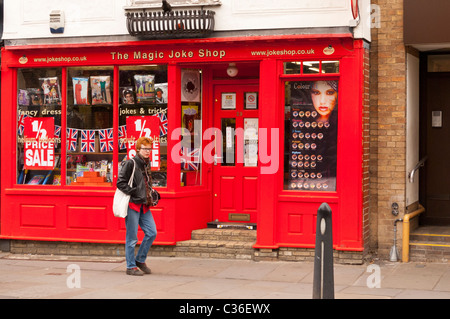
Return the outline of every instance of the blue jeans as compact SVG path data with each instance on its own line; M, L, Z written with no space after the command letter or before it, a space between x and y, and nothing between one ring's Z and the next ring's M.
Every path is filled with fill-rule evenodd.
M127 268L132 268L136 267L136 261L144 263L147 257L148 252L157 234L156 225L150 210L144 214L142 211L138 212L128 207L128 212L125 218L126 230L126 235L125 252ZM140 226L145 235L139 248L137 255L135 257L135 247L138 241L137 233L138 231L138 226Z

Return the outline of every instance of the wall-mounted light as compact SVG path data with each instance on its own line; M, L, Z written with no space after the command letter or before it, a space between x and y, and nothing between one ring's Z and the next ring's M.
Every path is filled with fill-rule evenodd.
M227 69L227 72L228 76L233 77L235 77L238 73L238 68L237 68L235 63L229 63L229 65Z

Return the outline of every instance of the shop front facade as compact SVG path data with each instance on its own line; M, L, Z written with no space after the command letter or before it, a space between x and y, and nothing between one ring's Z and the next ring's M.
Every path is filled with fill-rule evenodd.
M247 224L257 229L255 249L314 248L318 207L326 201L333 213L333 241L335 250L363 255L367 248L368 211L367 146L368 43L348 31L316 34L290 34L214 37L195 39L168 39L86 42L10 45L2 50L2 156L0 237L5 240L52 242L124 243L125 221L112 215L112 203L121 162L135 155L134 141L142 135L153 138L152 162L153 185L161 194L161 201L151 210L159 230L154 246L173 246L190 238L193 230L204 228L211 222Z

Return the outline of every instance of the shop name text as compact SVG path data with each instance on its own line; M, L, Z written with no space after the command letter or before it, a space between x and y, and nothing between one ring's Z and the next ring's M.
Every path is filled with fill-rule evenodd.
M219 50L199 49L195 51L191 50L171 50L168 52L155 50L155 51L144 52L140 51L135 51L132 53L123 53L114 51L110 53L112 60L145 60L152 61L165 58L174 59L178 59L201 58L216 58L221 59L226 56L226 50Z

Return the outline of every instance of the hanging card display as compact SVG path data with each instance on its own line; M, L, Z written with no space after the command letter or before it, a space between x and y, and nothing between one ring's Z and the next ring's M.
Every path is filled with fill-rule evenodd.
M49 77L47 78L41 78L39 79L41 88L42 89L43 99L43 104L60 104L61 102L61 97L60 88L59 84L58 77Z
M18 104L22 106L28 106L30 104L30 100L29 96L28 91L23 89L19 89L18 98Z
M157 105L158 104L163 104L168 103L168 83L159 83L155 84L155 93L156 97L155 97Z
M91 90L92 100L92 104L111 104L112 102L111 98L110 85L110 76L91 76L90 78Z
M74 104L79 105L84 105L89 104L88 101L88 85L89 79L85 77L72 77L74 92Z
M155 99L155 94L154 75L134 75L135 84L136 92L136 97L137 103L143 103L147 102L154 103Z
M119 92L120 92L121 103L124 104L134 104L135 102L134 96L133 87L121 87Z

